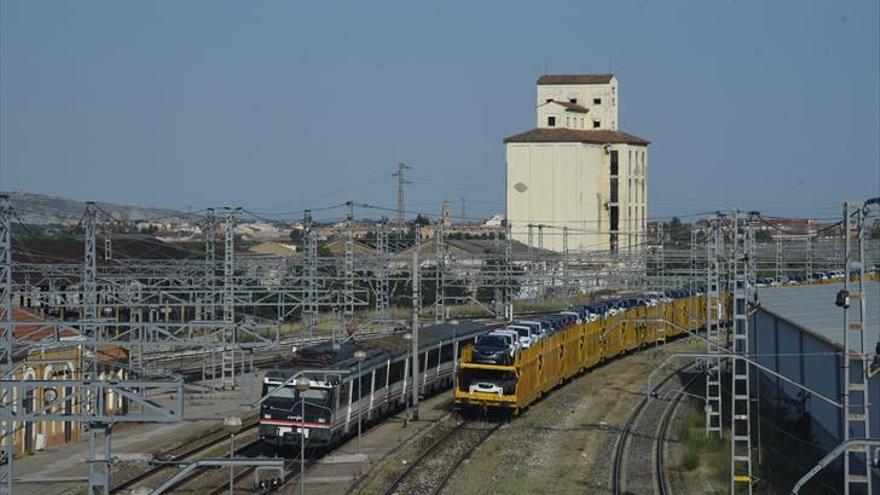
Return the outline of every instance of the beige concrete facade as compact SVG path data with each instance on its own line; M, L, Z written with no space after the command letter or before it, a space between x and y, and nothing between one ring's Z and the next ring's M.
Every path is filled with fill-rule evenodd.
M512 227L513 238L524 243L529 243L529 225L532 225L532 244L556 251L565 249L564 228L568 230L567 247L570 251L606 250L613 247L621 251L638 249L644 239L647 219L647 185L648 141L617 131L617 79L609 75L607 83L567 84L538 84L538 128L506 139L507 172L506 189L507 217ZM541 76L561 79L596 78L600 76ZM596 117L602 128L593 128L589 123ZM581 127L580 117L585 117L586 126ZM564 104L557 104L556 98L563 99Z
M611 76L609 83L599 84L538 84L537 89L536 109L538 108L537 127L548 127L547 111L558 110L554 105L547 105L548 101L567 102L577 104L589 110L589 113L585 115L585 129L618 130L618 83L616 77ZM564 122L564 116L562 120L556 119L557 126L561 126Z
M647 178L646 174L647 146L623 144L603 145L579 143L507 143L507 214L512 226L513 238L524 243L528 242L528 224L543 224L543 247L555 251L563 250L563 226L569 229L568 248L572 251L604 250L610 247L612 197L611 192L611 156L616 151L618 158L618 249L633 249L642 242L647 216ZM538 245L538 228L533 226L533 244Z

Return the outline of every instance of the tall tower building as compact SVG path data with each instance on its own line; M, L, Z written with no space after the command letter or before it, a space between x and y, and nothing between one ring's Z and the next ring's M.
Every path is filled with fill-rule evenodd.
M647 140L618 130L618 80L611 74L595 75L542 75L537 82L537 126L532 130L506 138L507 176L506 193L507 217L512 227L513 239L527 243L530 224L534 233L542 224L543 248L560 251L566 246L573 251L608 250L636 250L644 243L647 214Z

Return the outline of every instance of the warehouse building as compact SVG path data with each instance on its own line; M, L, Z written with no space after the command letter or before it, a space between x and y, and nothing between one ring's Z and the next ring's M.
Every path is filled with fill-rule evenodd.
M647 140L618 130L618 83L615 75L543 75L537 80L536 129L505 138L507 163L506 205L514 239L528 244L531 231L532 243L554 251L635 250L643 243L647 216Z
M836 294L844 287L841 283L808 286L759 289L760 309L755 313L750 328L753 358L763 365L835 401L843 402L843 311L835 305ZM815 395L762 371L754 396L760 404L756 412L760 431L754 436L764 453L764 463L773 474L773 481L788 489L820 459L844 440L843 409ZM869 357L874 355L875 346L880 340L880 282L866 282L865 299L866 306L865 349ZM824 469L819 478L808 484L810 489L801 493L843 493L842 461ZM869 380L869 401L875 405L869 409L869 421L872 436L876 437L880 429L880 377L875 376ZM873 469L873 491L880 494L880 473ZM854 342L848 342L850 349L854 349Z

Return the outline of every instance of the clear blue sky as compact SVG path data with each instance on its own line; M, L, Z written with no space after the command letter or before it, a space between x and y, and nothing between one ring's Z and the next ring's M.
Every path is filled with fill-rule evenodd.
M467 198L468 217L504 211L504 137L533 128L535 81L540 73L615 73L620 81L621 129L650 139L649 208L652 217L740 207L772 214L837 215L840 201L880 195L880 8L877 1L646 1L416 2L68 1L1 0L0 67L0 186L88 199L183 208L241 204L255 211L290 211L354 200L393 206L397 189L390 175L401 159L413 167L406 209L437 212L441 200Z

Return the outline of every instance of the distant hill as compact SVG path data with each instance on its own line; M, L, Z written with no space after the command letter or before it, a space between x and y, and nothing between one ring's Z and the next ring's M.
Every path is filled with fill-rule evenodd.
M86 202L61 197L25 192L6 192L10 199L13 208L24 223L31 224L75 224L81 218L86 206ZM163 217L186 216L184 213L170 209L143 207L124 205L102 202L96 202L99 208L116 219L127 221Z

